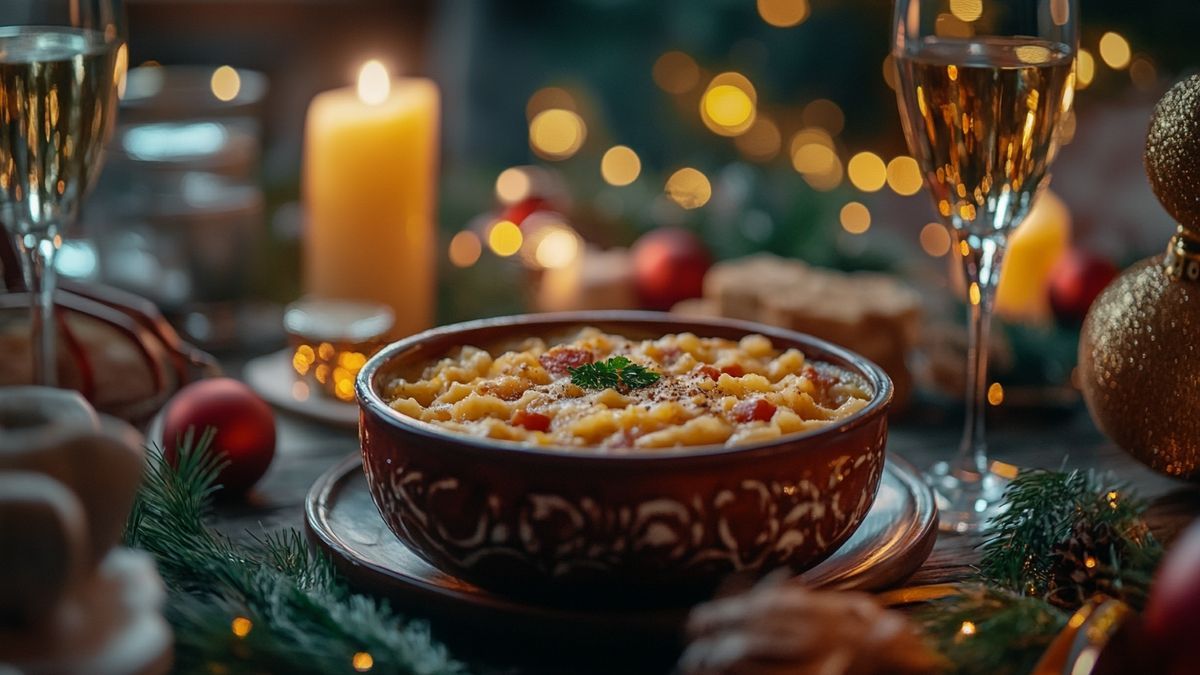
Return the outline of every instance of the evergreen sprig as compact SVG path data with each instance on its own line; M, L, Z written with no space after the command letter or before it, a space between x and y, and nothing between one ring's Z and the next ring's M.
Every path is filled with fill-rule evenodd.
M1137 606L1149 584L1161 550L1141 518L1146 506L1127 486L1090 471L1059 472L1040 470L1023 471L1008 485L1004 497L1008 509L994 519L990 536L983 546L983 557L978 570L983 581L1014 592L1042 598L1053 589L1054 547L1064 545L1075 529L1095 530L1102 527L1116 535L1119 546L1103 553L1098 563L1115 586L1123 590L1122 599Z
M622 389L626 390L645 387L657 382L661 377L659 373L649 370L645 366L634 363L625 356L615 356L603 361L598 361L569 369L572 382L585 389Z
M326 558L313 554L298 531L290 530L260 535L247 544L237 543L205 524L224 460L208 451L215 432L210 428L195 442L190 431L182 441L174 467L154 450L126 530L126 543L151 553L168 588L167 617L174 629L176 642L176 673L355 673L369 667L370 672L412 675L456 675L467 672L431 635L425 623L401 620L384 602L351 593Z

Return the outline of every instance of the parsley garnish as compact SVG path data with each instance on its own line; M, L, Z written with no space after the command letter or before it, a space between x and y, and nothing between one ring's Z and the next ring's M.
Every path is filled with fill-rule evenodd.
M608 388L628 390L648 386L658 381L662 377L659 373L652 371L641 365L632 362L624 356L615 356L607 360L586 364L577 368L569 368L572 383L586 389L604 389Z

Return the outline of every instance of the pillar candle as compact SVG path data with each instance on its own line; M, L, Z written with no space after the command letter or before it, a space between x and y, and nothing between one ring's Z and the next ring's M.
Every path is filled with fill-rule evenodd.
M431 80L414 78L391 80L380 63L371 61L363 69L357 86L320 93L312 102L307 114L304 165L304 192L307 215L304 243L305 288L315 298L375 301L391 307L395 316L395 336L409 335L432 326L434 318L435 286L435 213L439 128L439 91Z

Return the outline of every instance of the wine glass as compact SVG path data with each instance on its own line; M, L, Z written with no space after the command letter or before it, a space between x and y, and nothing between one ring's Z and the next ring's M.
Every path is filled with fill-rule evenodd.
M984 427L989 331L994 298L1008 236L1025 218L1049 178L1047 170L1057 151L1060 122L1071 109L1074 95L1074 61L1078 43L1078 6L1076 0L896 0L893 20L892 51L898 70L897 99L910 150L919 162L941 220L950 229L966 280L969 326L965 431L956 457L934 466L926 477L939 495L942 528L961 533L982 529L998 509L1006 480L990 468Z
M55 385L57 371L54 301L55 278L54 263L65 230L77 221L80 205L102 166L103 151L113 129L118 93L128 65L122 0L4 0L0 5L0 131L0 198L5 229L14 241L30 296L34 379L38 384Z

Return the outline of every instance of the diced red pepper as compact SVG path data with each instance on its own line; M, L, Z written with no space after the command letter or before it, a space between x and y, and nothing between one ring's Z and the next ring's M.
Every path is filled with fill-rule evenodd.
M510 425L522 427L531 431L538 431L545 432L549 430L551 421L550 417L539 413L522 410L517 410L510 421Z
M705 364L698 367L697 372L715 381L719 380L721 372L713 366Z
M732 364L721 369L721 373L727 374L733 377L743 377L746 373L745 369L739 364Z
M577 368L594 361L594 356L591 351L574 347L558 346L549 350L540 356L539 361L546 370L555 375L563 375L569 372L569 368Z
M835 377L828 373L818 369L811 365L805 365L802 371L803 376L810 380L815 384L822 387L829 387L835 383Z
M733 407L732 414L735 420L744 423L754 421L770 421L778 408L761 397L740 402Z

